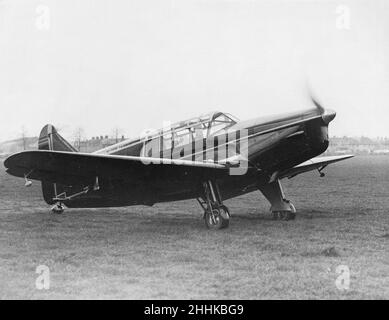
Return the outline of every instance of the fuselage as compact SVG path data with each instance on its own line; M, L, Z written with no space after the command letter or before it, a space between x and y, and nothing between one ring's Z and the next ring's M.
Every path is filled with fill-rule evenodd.
M245 121L238 121L229 115L218 112L202 117L187 120L138 138L127 140L95 152L101 154L158 157L224 163L231 161L238 156L248 161L246 167L240 174L234 174L223 177L218 182L223 200L257 190L259 186L268 183L278 173L293 167L324 152L328 146L328 123L336 116L334 112L323 113L322 109L314 108L305 111L264 118L257 118ZM110 205L129 205L142 204L151 205L157 202L180 200L199 197L199 185L202 181L193 181L181 180L176 177L166 177L174 181L166 185L160 181L155 181L151 178L141 186L132 185L130 181L124 185L113 187L122 194L120 203L110 203Z

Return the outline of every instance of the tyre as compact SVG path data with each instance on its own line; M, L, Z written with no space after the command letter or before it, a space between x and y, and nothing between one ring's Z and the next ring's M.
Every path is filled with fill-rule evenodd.
M59 204L54 205L51 209L52 213L58 214L62 214L64 212L64 208L63 205Z
M218 230L220 229L227 228L229 225L229 221L230 215L228 210L226 206L222 206L219 208L213 209L213 214L209 211L208 210L205 214L205 223L208 229Z
M294 220L296 216L296 213L292 211L276 211L274 212L273 213L273 220L284 220L282 221Z
M288 212L287 219L285 220L294 220L296 216L296 213L294 212Z

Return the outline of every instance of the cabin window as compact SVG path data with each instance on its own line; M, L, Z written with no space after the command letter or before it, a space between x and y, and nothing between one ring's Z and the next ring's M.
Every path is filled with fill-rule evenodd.
M170 133L163 135L163 150L167 150L166 149L170 150L172 147L172 134Z
M147 141L144 146L142 152L143 155L147 157L154 157L158 158L160 153L160 141L159 137L158 137Z
M187 128L188 129L181 130L174 133L174 148L175 148L189 144L192 140L191 139L191 133L189 129Z
M221 114L213 120L210 124L209 132L208 135L214 135L217 133L219 134L225 132L231 126L237 122L234 121L226 115L225 114Z
M152 157L164 157L175 154L182 156L183 150L194 141L200 141L211 136L222 134L226 132L233 125L239 120L230 115L218 112L213 113L173 124L169 129L163 129L149 137L141 151L141 155ZM192 150L190 145L188 151Z

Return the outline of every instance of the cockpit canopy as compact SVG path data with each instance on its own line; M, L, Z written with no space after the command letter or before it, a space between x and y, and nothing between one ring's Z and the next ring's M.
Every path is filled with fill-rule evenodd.
M239 120L231 115L226 113L218 112L216 112L212 114L211 121L210 120L207 135L207 137L210 136L214 135L219 134L224 131L225 131L233 125L237 123Z
M200 116L175 123L157 131L149 133L145 136L147 143L155 143L160 145L161 150L172 150L181 147L199 139L208 138L225 132L232 126L238 122L239 120L229 114L215 111L211 113L205 114ZM144 156L152 156L146 153Z
M207 138L220 134L226 131L240 120L227 113L215 111L210 113L178 122L172 124L159 130L150 131L145 134L136 142L134 140L124 141L117 144L98 151L98 153L112 153L114 152L120 154L125 149L139 142L145 143L148 147L158 145L158 150L172 150L188 144L195 140ZM152 156L144 150L151 149L143 147L140 153L143 156Z
M228 113L224 113L216 111L202 115L182 121L174 123L158 131L151 134L152 135L164 135L169 132L178 135L182 134L184 132L193 132L197 129L203 129L203 137L206 138L227 129L238 122L239 120Z
M163 142L164 148L176 147L190 143L191 139L199 139L199 133L203 133L201 138L207 138L221 133L228 130L228 129L239 121L238 119L229 114L216 111L211 113L210 113L182 121L174 123L166 127L155 132L149 133L148 136L152 139L155 137L163 137Z

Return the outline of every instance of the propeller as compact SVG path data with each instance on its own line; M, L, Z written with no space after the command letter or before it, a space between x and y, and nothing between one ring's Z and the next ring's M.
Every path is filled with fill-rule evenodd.
M307 84L308 93L312 102L322 116L324 123L328 125L335 117L336 116L336 112L334 111L329 109L325 109L318 101L314 96L312 92L312 90L308 83Z
M325 112L325 110L320 104L313 96L312 93L310 96L311 100L316 107L320 112L320 113L324 114Z
M319 111L322 114L324 114L326 111L324 107L320 104L313 93L314 92L312 89L311 84L310 86L310 82L307 78L305 85L305 89L308 94L310 98L310 99L315 106Z
M311 100L316 107L319 111L322 116L324 123L328 125L335 117L336 116L336 112L332 110L327 109L327 110L314 98L312 94L310 94L310 96Z

